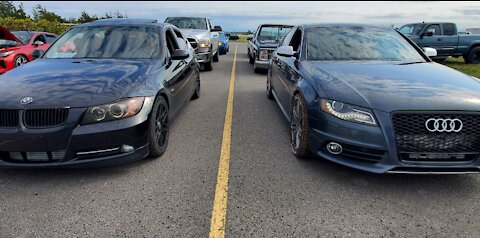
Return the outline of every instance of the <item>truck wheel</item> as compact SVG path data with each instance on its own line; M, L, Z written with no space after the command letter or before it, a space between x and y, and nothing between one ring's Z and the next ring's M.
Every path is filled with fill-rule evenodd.
M212 71L213 69L213 58L210 52L209 59L211 60L207 61L209 62L203 63L203 69L206 71Z
M213 62L219 62L219 48L213 57Z
M255 62L254 57L252 57L249 53L249 62L250 64L254 64L254 60Z
M465 62L471 64L480 64L480 46L477 46L470 50L470 51L465 59Z

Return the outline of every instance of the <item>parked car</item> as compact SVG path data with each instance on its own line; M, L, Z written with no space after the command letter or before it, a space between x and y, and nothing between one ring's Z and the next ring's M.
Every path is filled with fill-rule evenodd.
M24 64L33 60L30 54L35 49L40 49L45 50L49 47L51 43L55 41L58 36L52 33L42 32L18 31L12 32L5 28L0 26L0 74L8 71L14 68Z
M294 155L300 158L308 157L310 152L331 161L358 169L376 173L480 173L480 123L480 83L478 79L432 61L428 58L436 55L436 50L431 48L421 49L406 37L391 28L354 24L297 25L286 37L282 45L274 52L267 79L267 97L276 100L291 127L291 149Z
M200 91L199 65L196 60L194 52L176 39L182 36L179 29L172 25L156 23L156 20L106 19L74 26L65 33L44 53L39 49L33 51L32 56L40 58L15 70L9 71L0 77L0 142L0 167L81 167L115 165L148 157L155 158L161 156L167 149L169 134L169 125L179 112L181 107L192 98L199 98Z
M258 27L254 36L248 43L247 51L250 63L254 65L254 71L257 73L264 69L268 69L269 61L271 57L272 52L277 48L282 41L286 34L290 31L293 26L289 25L267 24L263 24Z
M232 40L239 40L239 37L237 33L231 33L229 34L228 35L229 39Z
M199 63L203 65L205 70L210 71L213 69L213 62L219 62L218 39L218 32L222 31L221 27L217 26L213 27L209 18L203 17L169 17L164 21L174 25L181 29L181 31L185 34L192 45L196 50L197 59Z
M438 56L434 58L435 61L442 62L449 56L457 57L462 56L464 57L466 63L480 64L480 34L458 34L456 24L443 22L424 22L422 23L415 23L402 26L399 31L408 37L420 47L429 47L434 48L438 51Z
M225 32L219 32L219 50L220 54L227 54L228 51L229 53L229 39L226 35Z

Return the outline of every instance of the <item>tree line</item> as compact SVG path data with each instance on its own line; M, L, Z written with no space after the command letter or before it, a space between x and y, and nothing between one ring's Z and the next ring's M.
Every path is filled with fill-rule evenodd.
M39 4L34 7L31 15L27 14L22 3L16 5L11 1L0 1L0 25L12 31L24 30L37 31L44 31L59 34L63 33L71 25L85 23L100 19L119 18L128 18L127 13L123 14L117 10L113 12L107 12L102 16L98 16L95 14L90 14L85 11L81 11L79 18L64 18L52 11L48 10Z

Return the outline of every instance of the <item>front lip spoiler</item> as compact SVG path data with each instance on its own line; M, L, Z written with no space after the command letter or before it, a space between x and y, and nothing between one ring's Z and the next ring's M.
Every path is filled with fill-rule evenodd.
M385 173L390 174L416 174L435 175L450 175L469 174L476 174L480 173L480 171L450 171L452 172L444 171L388 171Z

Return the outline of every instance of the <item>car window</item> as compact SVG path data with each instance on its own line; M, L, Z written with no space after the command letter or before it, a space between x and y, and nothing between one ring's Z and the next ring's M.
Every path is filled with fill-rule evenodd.
M67 32L54 43L45 54L45 58L108 58L131 59L147 59L159 57L160 53L159 35L157 30L153 27L119 26L92 26L90 27L76 27Z
M430 25L426 28L424 32L426 33L427 32L431 29L434 29L435 31L433 35L441 35L440 26L439 24L433 24L431 25Z
M418 35L423 28L424 26L424 24L410 24L408 25L402 26L399 31L403 34L405 34Z
M177 39L177 43L179 44L179 48L182 49L186 49L188 44L188 42L182 34L181 32L175 29L174 32Z
M25 44L29 43L34 34L30 32L27 32L22 31L18 32L12 32L12 34ZM12 41L15 42L14 44L18 43L15 41Z
M179 49L179 47L176 38L170 29L168 30L167 30L165 35L166 39L167 48L169 52L170 55L172 55L174 51L174 50Z
M170 17L172 18L167 18L165 22L174 25L179 28L190 29L200 29L207 30L207 23L205 19L205 18L182 17L181 17Z
M456 33L456 29L455 24L449 23L445 23L447 24L443 24L443 27L444 35L455 35Z
M33 43L38 42L36 41L40 41L44 43L45 44L46 42L45 37L41 34L39 35L38 35L34 38Z
M298 28L295 32L289 45L292 46L294 51L297 52L299 51L299 48L301 44L301 39L302 31L299 29Z
M286 46L290 45L290 42L293 36L296 31L294 30L297 28L293 29L285 36L283 41L282 42L282 46Z
M425 62L425 60L413 46L409 43L397 32L391 29L383 28L366 27L356 26L340 26L336 27L320 27L309 29L306 33L306 44L307 60L318 61L352 61L361 60L384 61L404 61Z
M261 43L280 43L287 34L291 29L293 27L273 26L266 26L261 28L257 37L257 40Z
M55 41L57 37L54 35L49 34L45 34L47 43L53 43Z

